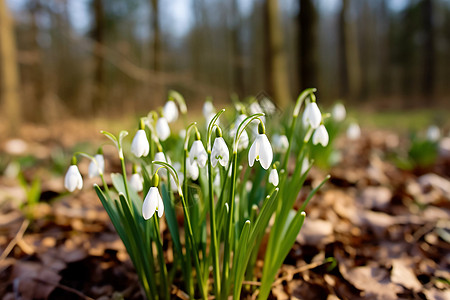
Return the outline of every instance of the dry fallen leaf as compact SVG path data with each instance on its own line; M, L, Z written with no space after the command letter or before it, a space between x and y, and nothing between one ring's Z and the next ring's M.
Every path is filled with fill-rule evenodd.
M393 283L399 284L403 286L416 292L420 291L422 289L422 285L417 278L413 271L412 267L408 266L404 259L396 259L391 262L392 264L391 279Z

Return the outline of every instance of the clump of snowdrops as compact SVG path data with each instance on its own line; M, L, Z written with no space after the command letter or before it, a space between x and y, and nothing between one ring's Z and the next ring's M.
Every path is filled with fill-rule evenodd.
M112 187L107 186L104 173L105 162L101 149L93 156L83 153L75 154L65 178L65 186L70 192L82 188L83 180L77 166L77 157L84 156L90 158L89 177L101 177L102 186L94 185L95 190L125 246L136 269L143 292L147 299L169 299L174 291L183 291L184 297L206 299L213 296L217 299L240 299L243 282L259 280L260 284L257 291L259 299L267 299L276 274L294 243L305 219L305 207L316 192L329 177L311 191L299 209L294 209L294 204L313 163L309 161L302 167L309 154L308 143L328 145L328 134L314 94L315 89L307 89L300 94L291 114L276 117L275 106L267 99L246 104L235 103L236 110L225 113L225 109L216 112L212 101L205 102L203 109L204 120L190 124L178 134L174 134L171 124L187 114L186 102L179 93L171 91L164 107L141 118L130 147L123 145L128 132L122 131L117 136L105 131L101 132L116 146L122 169L122 174L111 174ZM258 279L253 272L264 235L268 235L262 274ZM170 233L170 244L164 246L160 222L165 222ZM173 252L173 261L167 264L165 250Z

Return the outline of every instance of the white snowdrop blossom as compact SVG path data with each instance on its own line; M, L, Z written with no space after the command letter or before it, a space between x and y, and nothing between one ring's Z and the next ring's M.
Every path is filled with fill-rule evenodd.
M164 205L161 196L157 187L151 187L143 202L142 213L145 220L146 220L150 219L154 214L156 210L158 212L158 216L160 219L163 215L164 211Z
M270 115L273 115L276 111L276 107L272 101L269 98L265 97L261 100L261 106L266 113Z
M301 174L303 174L309 169L310 165L310 163L308 157L305 156L302 162L301 169Z
M287 150L289 145L289 143L288 139L285 135L275 134L274 134L272 138L272 140L274 151L279 152L283 152Z
M186 164L186 169L187 167L186 173L187 171L187 177L188 177L195 181L196 180L198 179L199 174L199 170L198 165L194 162L191 163L191 159L187 159Z
M89 178L92 178L104 173L104 158L102 154L96 154L94 157L95 161L93 160L91 160L91 161L88 168L88 174Z
M217 173L214 179L213 184L214 188L216 189L220 189L221 185L221 181L220 172L217 172Z
M202 140L195 140L191 147L190 153L189 154L189 158L192 165L194 162L201 168L205 167L207 160L207 154L205 149L201 141Z
M186 129L181 129L179 132L179 137L184 140L186 136Z
M131 152L137 157L147 156L149 152L149 143L146 135L145 130L141 129L136 132L135 138L134 136L131 146Z
M440 128L435 125L432 125L428 127L426 136L429 141L435 142L439 140L441 136Z
M239 151L241 151L247 148L249 144L249 137L246 131L247 130L244 130L241 135L239 141L237 149Z
M267 170L270 166L273 158L273 154L272 147L266 135L258 133L255 140L251 146L248 154L249 166L252 167L255 161L259 161L262 167Z
M172 165L176 172L178 176L179 181L182 182L183 182L184 178L184 176L182 172L180 171L181 169L181 164L178 162L176 162ZM178 190L177 182L176 181L174 177L175 176L170 175L170 188L172 192L177 192Z
M248 109L251 115L259 113L264 113L263 109L262 108L256 100L249 105ZM265 122L265 117L263 116L261 116L260 119L263 122ZM243 120L242 118L242 120L241 123Z
M329 140L329 136L327 131L324 125L322 123L315 131L313 136L312 139L314 145L316 145L320 143L323 147L326 147L328 144Z
M166 159L166 157L164 153L160 151L156 153L155 152L154 161L158 161L165 162L170 164L170 160ZM160 172L161 176L165 178L167 176L167 172L166 168L162 168L159 172Z
M358 124L356 123L351 123L347 129L346 134L349 140L354 140L358 139L361 135L361 130Z
M332 110L332 116L335 121L340 122L344 120L346 116L346 111L345 107L342 103L338 103L336 104L335 104Z
M211 163L214 168L216 166L218 162L224 167L226 167L228 163L229 159L229 150L223 137L217 137L214 141L214 142L211 153Z
M278 186L279 182L279 178L278 173L276 169L272 169L270 172L269 177L268 179L269 183L273 184L275 187Z
M309 125L314 129L318 128L321 122L322 118L322 116L319 108L318 107L316 102L308 102L306 105L303 115L302 120L305 127Z
M179 115L178 109L174 101L172 100L170 100L166 102L163 108L163 114L169 123L171 123L177 120Z
M141 192L143 189L143 180L140 174L139 173L135 173L133 174L132 174L128 182L128 183L131 188L137 192Z
M78 168L76 164L72 164L69 168L65 176L64 185L66 189L70 192L72 192L76 190L77 189L81 190L83 185L83 180Z
M211 101L207 100L206 102L205 100L202 110L202 112L205 118L206 119L210 118L211 114L213 117L215 114L215 109L213 103Z
M161 141L165 141L170 135L171 132L168 124L168 120L164 117L162 117L158 119L156 123L156 132L158 137Z

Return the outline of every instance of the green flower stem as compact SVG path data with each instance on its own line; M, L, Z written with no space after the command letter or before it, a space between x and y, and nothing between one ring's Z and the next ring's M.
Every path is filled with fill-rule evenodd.
M187 148L184 149L183 164L183 173L184 177L183 184L183 193L185 196L187 200L188 198L188 189L187 166L187 158L188 152ZM191 255L190 247L186 244L186 257L185 261L186 265L186 269L188 270L188 274L192 274ZM187 287L190 298L192 298L193 294L193 283L189 275L187 279L186 277L186 287ZM184 214L184 220L186 224L187 222L186 218L189 213L188 209L185 204L183 204ZM185 239L186 243L189 243L189 238L188 233L185 229Z
M237 152L233 150L232 161L232 172L231 177L230 196L228 204L229 208L228 218L225 229L224 248L223 269L221 290L221 299L227 299L228 289L229 264L230 256L230 246L232 231L234 210L235 194L236 173L237 165Z
M189 241L190 241L193 253L195 266L197 272L197 276L200 290L202 297L202 299L206 300L208 295L207 294L207 287L203 281L203 278L200 266L199 260L198 253L195 240L189 215L187 211L187 207L185 199L183 195L180 195L185 216L186 225L188 230Z
M155 214L152 218L154 219L154 224L156 239L157 248L159 265L160 265L161 281L160 285L161 289L161 294L165 294L165 299L170 299L170 291L169 286L167 286L168 282L167 281L168 275L167 269L164 258L164 254L162 246L162 241L160 233L159 222L156 215Z
M100 175L103 185L105 192L106 196L107 194L108 200L110 200L110 195L108 186L105 180L104 175L102 172Z
M122 170L123 176L124 185L126 194L127 201L130 205L130 208L132 212L133 214L135 210L131 209L131 200L128 187L127 177L126 172L126 168L125 161L123 155L121 155L120 158ZM118 150L121 151L122 151L122 149Z
M220 293L220 277L219 256L219 252L217 239L216 220L216 214L214 204L214 198L213 179L211 157L211 152L212 151L208 150L208 163L209 195L210 217L210 223L211 245L211 251L213 259L213 265L214 287L214 291L217 300Z

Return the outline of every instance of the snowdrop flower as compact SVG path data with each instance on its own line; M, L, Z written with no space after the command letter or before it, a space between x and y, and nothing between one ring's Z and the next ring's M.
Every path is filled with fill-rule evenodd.
M272 138L273 145L276 152L283 152L287 150L289 145L289 143L288 138L284 135L274 134Z
M67 172L65 176L64 185L66 189L70 192L72 192L76 190L77 189L81 190L83 185L83 180L78 168L76 164L76 159L74 156L72 159L72 163Z
M217 173L214 179L213 184L213 185L216 190L219 189L220 189L221 185L221 181L220 172L217 172Z
M228 163L229 159L229 150L227 146L225 141L221 135L214 140L214 142L211 153L211 163L214 168L216 166L218 162L224 167L226 167Z
M178 176L179 181L182 182L183 182L184 178L184 176L182 172L181 171L181 164L178 162L176 162L172 165L176 172ZM174 176L169 176L170 178L170 188L172 192L177 192L178 190L178 188L176 180L175 180Z
M267 170L270 166L272 162L273 157L273 153L271 145L266 135L265 136L265 131L264 126L262 122L260 122L259 127L259 132L255 139L255 140L250 149L248 153L249 166L252 167L255 161L259 161L262 167Z
M248 109L251 115L258 113L264 113L263 109L262 108L256 100L249 105ZM263 116L259 118L261 119L261 121L265 122L265 117ZM241 123L243 121L242 119Z
M170 135L171 132L168 124L168 120L163 116L158 119L156 123L156 132L158 137L161 141L165 141Z
M432 125L428 127L427 132L427 139L430 141L435 142L439 140L441 136L440 128L435 125Z
M249 138L247 133L246 130L244 130L241 135L239 141L237 149L239 151L241 151L247 148L249 143Z
M128 182L128 183L131 188L137 192L141 192L143 189L143 180L140 174L139 173L135 173L133 174L132 174Z
M268 180L269 182L270 183L276 187L277 185L278 187L279 182L279 178L278 173L276 169L277 168L273 168L270 172Z
M160 219L163 215L164 211L164 205L160 194L157 185L158 187L159 181L159 177L156 173L152 178L152 182L153 186L150 189L144 200L142 209L142 213L145 220L146 220L150 219L154 214L156 210L158 212L158 216Z
M179 115L177 106L173 100L168 100L165 104L163 108L163 114L167 121L167 122L171 123L177 120Z
M197 138L192 145L189 154L189 158L192 165L194 162L201 168L205 167L207 159L207 154L205 149L200 139L200 135L197 131Z
M309 125L314 129L318 128L321 122L322 118L322 116L316 102L308 102L306 105L303 115L302 120L305 127Z
M133 139L131 146L131 152L137 157L147 156L149 152L149 143L144 129L139 129L136 133L135 137Z
M305 156L302 162L301 169L301 174L303 174L309 169L310 165L310 164L309 160L307 156Z
M272 101L269 98L265 97L261 100L261 106L266 113L270 115L273 115L276 111L276 107Z
M335 104L332 110L332 116L335 121L340 122L344 120L346 116L346 111L345 107L342 103L338 103L336 104Z
M361 134L361 130L358 124L356 123L351 123L348 128L346 134L349 140L355 140L359 138Z
M162 149L160 145L158 145L158 151L155 155L154 157L154 161L160 161L165 162L170 164L170 160L166 159L166 157L164 153L163 154ZM164 179L167 176L167 172L166 168L163 168L159 171L161 175Z
M312 139L314 145L316 145L320 143L323 147L326 147L328 144L329 140L329 136L327 131L324 125L322 123L315 131L313 136Z
M215 109L212 102L210 100L206 100L204 103L202 110L203 116L204 114L205 119L208 119L211 115L214 116L215 114Z
M100 153L99 153L94 156L95 161L93 160L91 160L91 161L88 168L88 174L89 178L93 178L94 177L99 176L104 173L104 158L102 154Z
M187 178L188 177L195 181L196 180L198 179L199 174L199 170L198 165L194 162L191 163L191 159L188 158L186 162L186 166L187 170L186 169L187 174Z
M186 129L181 129L179 132L179 137L183 140L185 139L186 135Z

